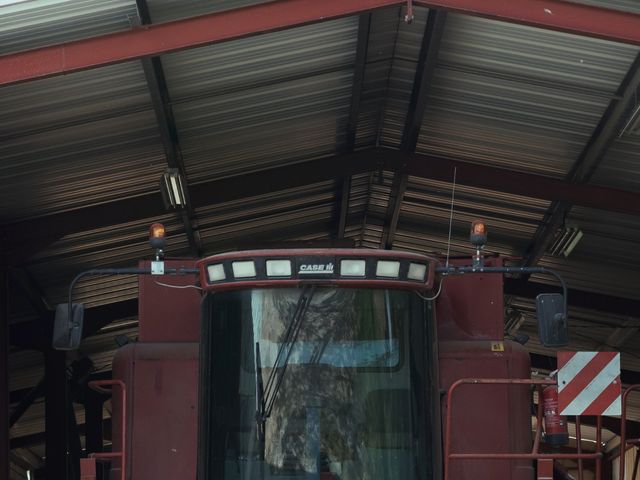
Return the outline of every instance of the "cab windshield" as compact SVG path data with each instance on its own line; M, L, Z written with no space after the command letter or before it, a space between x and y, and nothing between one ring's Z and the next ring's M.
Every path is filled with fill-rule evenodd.
M209 294L203 305L203 340L202 344L200 460L205 479L237 480L288 479L421 479L431 478L433 399L432 383L431 324L428 305L412 292L404 291L318 287L306 287L302 289L257 289Z

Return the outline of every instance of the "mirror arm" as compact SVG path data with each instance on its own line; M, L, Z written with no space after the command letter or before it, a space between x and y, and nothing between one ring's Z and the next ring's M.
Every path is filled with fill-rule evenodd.
M134 275L151 275L153 274L150 268L146 269L138 268L105 268L103 269L94 269L83 271L76 275L70 284L68 295L68 318L70 322L73 321L72 310L72 303L73 293L76 283L85 276L98 275L123 275L127 274ZM166 268L164 272L167 274L179 275L194 274L198 274L200 270L193 268L184 268ZM76 323L72 327L77 328Z
M566 283L562 277L557 271L543 267L473 267L465 266L461 267L450 266L446 267L436 267L435 272L444 276L449 275L459 275L469 273L523 274L533 274L540 273L554 276L560 283L563 293L564 303L563 307L564 315L564 319L568 319L568 291Z

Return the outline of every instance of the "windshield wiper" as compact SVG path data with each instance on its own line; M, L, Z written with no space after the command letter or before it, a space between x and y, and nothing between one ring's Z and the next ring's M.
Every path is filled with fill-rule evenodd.
M263 388L262 379L259 343L256 342L255 352L256 388L256 421L258 425L258 436L264 440L264 425L272 410L278 393L283 381L284 376L304 318L312 299L315 290L315 286L310 287L304 287L298 299L296 307L287 327L283 340L278 350L277 355L266 383Z

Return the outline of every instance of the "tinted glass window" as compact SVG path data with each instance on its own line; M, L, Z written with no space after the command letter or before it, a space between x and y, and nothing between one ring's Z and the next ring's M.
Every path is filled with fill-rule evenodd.
M206 404L203 430L207 478L239 480L305 478L354 480L367 479L426 479L429 470L430 434L428 414L431 410L429 382L428 320L426 305L412 292L379 290L324 288L258 289L212 295L206 301L203 320L203 385L202 402Z

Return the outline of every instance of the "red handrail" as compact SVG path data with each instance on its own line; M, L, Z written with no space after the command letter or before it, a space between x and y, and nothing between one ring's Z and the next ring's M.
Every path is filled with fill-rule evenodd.
M640 389L640 384L635 384L626 388L622 395L621 427L620 438L620 453L619 476L620 479L624 479L625 471L625 459L627 442L626 437L626 411L627 399L630 392L636 390Z
M125 462L126 450L126 386L124 382L120 380L115 379L113 380L102 380L92 381L88 383L90 388L100 393L107 394L112 394L112 388L103 388L107 386L113 387L115 386L119 387L121 396L121 451L93 453L90 456L98 460L105 460L117 458L120 458L121 464L121 480L125 480L126 476Z
M528 459L532 460L541 459L571 459L578 460L580 467L583 459L595 459L597 472L601 470L602 453L598 442L596 453L581 453L581 440L579 419L576 424L576 439L578 443L578 453L572 454L548 454L538 453L542 424L542 398L540 394L541 387L547 385L557 385L557 381L553 379L536 380L532 379L479 379L468 378L458 380L449 387L447 395L447 407L445 433L445 449L444 480L449 480L450 468L450 459L492 459L507 460ZM531 453L451 453L451 424L453 405L452 399L455 392L460 386L465 384L480 385L536 385L539 393L537 416L537 422L535 438ZM600 437L601 418L598 422L598 440ZM582 478L582 468L580 468L580 478ZM624 419L624 401L623 403L623 421Z

